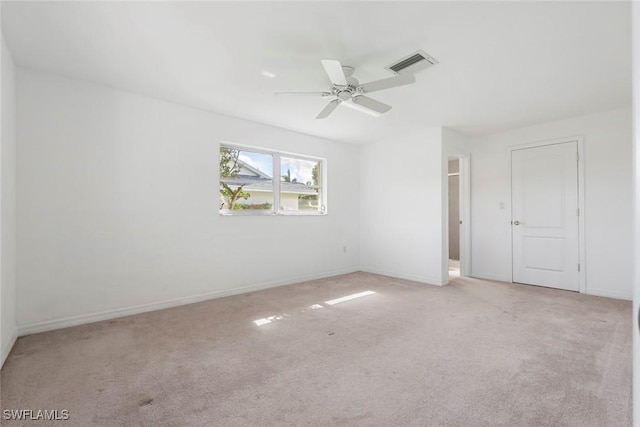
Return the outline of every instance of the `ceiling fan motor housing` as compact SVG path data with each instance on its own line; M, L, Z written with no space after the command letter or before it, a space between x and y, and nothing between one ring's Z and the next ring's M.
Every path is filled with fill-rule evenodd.
M340 100L345 101L350 99L358 92L359 80L352 76L355 68L348 66L342 66L345 76L347 82L347 86L333 85L331 91L333 95L337 96Z

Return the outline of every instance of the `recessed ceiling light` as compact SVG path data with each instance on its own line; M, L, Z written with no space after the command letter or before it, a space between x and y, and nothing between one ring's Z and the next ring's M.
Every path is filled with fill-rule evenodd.
M265 77L270 78L274 78L277 76L273 73L271 72L265 70L264 72L263 70L261 74Z

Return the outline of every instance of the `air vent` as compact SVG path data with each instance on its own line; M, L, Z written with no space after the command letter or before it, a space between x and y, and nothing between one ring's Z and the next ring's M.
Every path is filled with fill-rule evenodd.
M434 58L420 50L407 56L386 67L388 69L396 73L415 73L438 63Z

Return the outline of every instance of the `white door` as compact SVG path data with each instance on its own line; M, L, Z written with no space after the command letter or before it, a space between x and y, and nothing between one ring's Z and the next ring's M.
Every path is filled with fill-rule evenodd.
M575 291L579 291L579 261L578 160L577 141L515 150L512 151L512 216L513 282L544 286Z

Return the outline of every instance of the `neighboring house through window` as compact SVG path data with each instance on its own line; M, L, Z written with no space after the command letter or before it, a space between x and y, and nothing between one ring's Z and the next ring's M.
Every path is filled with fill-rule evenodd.
M263 151L225 144L220 146L220 213L229 215L242 214L326 214L325 194L323 190L324 160L305 156ZM273 179L274 171L279 171L279 179Z

